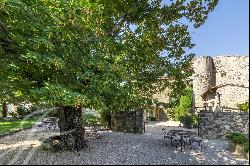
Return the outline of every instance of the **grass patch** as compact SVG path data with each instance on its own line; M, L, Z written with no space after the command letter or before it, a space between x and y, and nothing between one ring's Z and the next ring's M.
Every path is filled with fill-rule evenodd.
M3 134L16 131L22 129L30 128L35 122L38 119L35 117L30 118L25 120L20 119L16 120L0 120L0 134Z

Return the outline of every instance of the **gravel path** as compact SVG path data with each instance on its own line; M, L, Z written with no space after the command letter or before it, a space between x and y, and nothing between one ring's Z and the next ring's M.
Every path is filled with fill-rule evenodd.
M187 149L182 152L177 149L172 149L169 147L165 147L165 143L163 140L161 128L168 125L167 129L180 128L176 122L156 122L146 124L146 134L139 134L121 133L108 131L101 133L102 139L89 138L90 150L86 149L79 152L71 152L67 151L60 153L54 153L38 150L38 146L40 145L40 140L52 135L58 134L58 130L49 131L36 127L32 129L24 131L0 138L0 165L5 164L34 164L39 165L43 164L47 165L52 164L72 165L78 164L101 165L124 164L128 165L137 164L137 165L142 164L153 165L162 164L166 165L170 164L199 165L207 164L214 165L228 165L232 164L247 165L248 161L241 158L237 158L231 154L227 149L227 142L222 140L204 140L205 147L201 150L198 148L191 150Z

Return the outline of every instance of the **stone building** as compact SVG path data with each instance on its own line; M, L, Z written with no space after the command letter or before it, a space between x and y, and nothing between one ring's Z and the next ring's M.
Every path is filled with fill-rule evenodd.
M155 119L157 120L166 120L167 118L167 114L166 116L165 110L167 107L170 101L170 95L169 97L170 89L166 88L164 91L153 94L152 98L158 101L159 103L154 105L153 107L152 105L152 116L157 118Z
M237 103L243 103L249 100L249 56L225 56L211 57L207 56L205 57L198 57L193 60L193 65L194 73L192 77L193 81L193 105L196 107L203 107L205 102L207 104L209 109L214 111L214 110L223 108L237 108Z

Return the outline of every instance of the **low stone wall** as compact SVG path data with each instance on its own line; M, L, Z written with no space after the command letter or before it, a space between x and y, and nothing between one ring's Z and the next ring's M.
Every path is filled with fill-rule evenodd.
M221 138L225 138L226 133L234 131L246 134L249 134L249 113L247 112L201 112L200 117L200 134L203 138L214 139Z
M144 111L142 110L137 110L133 111L127 111L115 112L111 113L111 129L114 131L118 131L134 133L143 133L144 131L144 120L143 115Z

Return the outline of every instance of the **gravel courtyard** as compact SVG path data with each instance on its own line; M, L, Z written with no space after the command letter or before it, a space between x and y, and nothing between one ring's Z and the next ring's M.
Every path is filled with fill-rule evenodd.
M79 152L73 152L53 153L39 150L40 140L52 135L58 134L58 131L47 131L36 126L31 129L27 130L0 138L0 165L7 164L34 164L38 165L43 164L59 164L66 165L81 164L98 165L102 164L109 165L116 164L137 165L142 164L155 165L159 164L168 165L168 164L201 165L206 164L217 165L248 165L248 161L244 159L233 156L227 149L227 142L222 140L204 140L204 147L201 151L198 147L192 150L187 149L182 152L176 148L165 147L161 130L165 126L169 126L165 129L181 128L178 123L169 121L171 122L161 122L147 123L146 128L146 133L142 134L134 134L113 132L109 131L101 133L102 137L101 139L90 138L89 141L90 149L85 149Z

